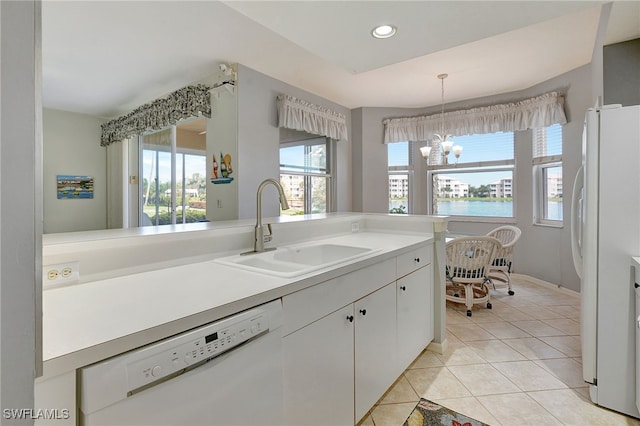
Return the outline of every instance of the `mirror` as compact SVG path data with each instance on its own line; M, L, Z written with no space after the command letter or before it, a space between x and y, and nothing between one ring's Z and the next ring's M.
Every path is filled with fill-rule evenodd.
M171 177L171 130L167 129L104 147L100 146L101 124L109 120L89 115L50 109L43 109L43 155L44 233L72 232L149 225L162 225L174 223L237 219L237 172L234 168L237 155L236 108L235 86L226 84L212 89L212 118L185 119L176 125L174 181ZM212 87L224 77L222 70L208 78L206 84ZM69 191L75 184L90 188L80 196L80 191ZM208 198L216 204L207 203Z

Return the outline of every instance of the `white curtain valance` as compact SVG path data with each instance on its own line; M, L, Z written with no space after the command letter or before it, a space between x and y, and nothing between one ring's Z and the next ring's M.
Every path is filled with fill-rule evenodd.
M304 131L313 134L329 137L333 139L348 141L346 119L345 115L332 110L328 108L313 104L289 95L279 95L277 98L278 126L291 129Z
M174 92L165 97L139 107L130 113L101 125L102 130L100 146L106 146L115 142L120 142L131 136L143 133L150 130L157 130L175 124L180 120L201 114L206 117L211 118L211 111L210 88L203 84L199 84L185 87Z
M516 131L550 126L554 124L563 124L567 122L563 107L564 103L564 96L555 92L550 92L540 96L508 104L502 104L444 113L445 126L444 133L454 136ZM384 123L384 144L405 141L425 141L433 139L434 133L440 134L443 114L436 114L427 116L385 119Z

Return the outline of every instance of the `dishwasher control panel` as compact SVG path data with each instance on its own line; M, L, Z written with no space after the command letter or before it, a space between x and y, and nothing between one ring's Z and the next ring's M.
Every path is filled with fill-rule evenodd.
M205 326L177 338L172 347L171 340L163 342L161 345L149 347L141 350L141 358L126 365L127 377L127 388L130 393L166 377L178 373L187 368L200 362L217 356L261 334L269 329L268 316L262 312L254 312L250 317L238 317Z

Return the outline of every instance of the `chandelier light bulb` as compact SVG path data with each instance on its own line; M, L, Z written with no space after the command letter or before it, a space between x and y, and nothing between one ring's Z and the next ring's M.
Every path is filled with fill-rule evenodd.
M441 143L443 151L447 156L451 151L451 147L452 148L454 142L444 139L446 140Z
M421 154L423 157L424 158L428 160L431 152L432 148L431 146L422 146L424 147L420 147Z
M459 158L463 150L463 147L459 145L454 145L452 149L454 154L456 158Z

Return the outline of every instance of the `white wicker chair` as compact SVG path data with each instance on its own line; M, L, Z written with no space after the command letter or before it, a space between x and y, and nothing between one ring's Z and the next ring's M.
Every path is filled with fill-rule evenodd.
M446 244L447 263L446 268L446 277L448 282L446 286L446 300L456 303L465 303L467 310L467 316L472 316L472 308L474 304L485 303L487 308L491 309L489 288L486 283L490 265L501 245L498 239L492 237L483 236L479 237L462 237L454 239Z
M493 237L501 241L502 247L496 255L489 269L487 276L494 289L498 286L507 286L509 295L514 295L510 279L512 267L513 250L516 243L519 239L521 235L521 230L516 226L505 225L497 228L489 232L487 236Z

